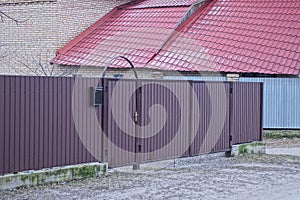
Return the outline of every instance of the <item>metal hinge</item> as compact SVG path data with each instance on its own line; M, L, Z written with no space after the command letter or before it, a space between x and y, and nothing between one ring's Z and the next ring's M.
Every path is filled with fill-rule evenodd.
M137 110L134 114L134 121L137 122L138 120L138 116L139 116L137 112Z

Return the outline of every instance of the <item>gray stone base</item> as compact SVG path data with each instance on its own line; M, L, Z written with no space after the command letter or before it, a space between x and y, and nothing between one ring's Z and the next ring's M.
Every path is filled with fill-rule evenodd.
M53 183L58 182L67 182L73 180L82 179L91 177L102 176L106 176L108 167L107 163L90 163L86 164L75 165L62 167L57 167L49 169L35 170L34 171L22 172L15 174L8 174L0 177L0 190L14 189L19 187L23 187L40 185Z
M247 154L265 154L266 152L266 143L261 141L257 142L255 142L243 144L237 145L233 145L232 150L232 155L235 156Z

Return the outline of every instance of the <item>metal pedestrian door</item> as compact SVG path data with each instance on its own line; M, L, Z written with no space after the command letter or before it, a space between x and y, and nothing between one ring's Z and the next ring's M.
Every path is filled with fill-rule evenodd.
M137 130L136 123L138 119L137 100L137 82L134 80L127 80L123 79L119 80L115 79L103 79L104 100L103 105L103 120L102 124L105 137L103 146L104 150L103 161L108 162L110 167L120 166L132 164L136 162L135 152L137 151L136 142Z

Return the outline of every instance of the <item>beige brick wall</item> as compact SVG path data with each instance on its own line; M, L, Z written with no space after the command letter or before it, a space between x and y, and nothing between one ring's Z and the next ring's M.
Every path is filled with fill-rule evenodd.
M116 6L127 2L130 0L107 0L103 1L91 0L42 0L0 0L0 11L10 16L19 21L26 21L17 23L5 17L0 22L0 74L33 74L23 66L27 65L34 69L38 66L40 61L43 66L49 65L49 61L55 56L55 52L88 27L99 19Z
M98 77L100 78L103 72L104 68L88 66L77 68L72 67L73 71L72 76L77 75L83 77ZM145 79L163 79L163 77L164 71L160 70L150 69L141 69L140 68L136 69L136 73L137 71L138 78ZM126 78L135 79L134 71L133 70L129 68L117 69L109 68L111 69L108 69L105 77L112 78L116 75L122 75L122 78Z
M211 77L216 77L225 76L225 74L221 74L217 72L187 72L169 71L171 70L166 71L162 70L141 68L137 68L136 71L139 79L163 79L165 75L166 76L172 76L176 77L185 76L192 77L190 76L200 77L198 76ZM72 74L72 76L79 75L77 76L84 77L96 77L100 78L103 72L104 68L96 67L86 66L84 67L79 67L81 68L75 67L68 67L68 69L73 69ZM113 78L118 75L122 75L122 78L136 79L133 70L129 68L118 69L114 68L108 68L107 72L105 77L109 78Z

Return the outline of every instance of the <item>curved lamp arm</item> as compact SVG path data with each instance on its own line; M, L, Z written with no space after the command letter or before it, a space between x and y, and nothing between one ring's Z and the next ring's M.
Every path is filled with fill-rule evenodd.
M124 56L116 56L114 57L110 60L109 61L106 65L102 73L102 78L106 78L105 77L107 70L115 59L120 58L122 58L126 60L130 65L134 72L136 80L137 78L138 80L138 77L135 69L134 66L130 60Z

